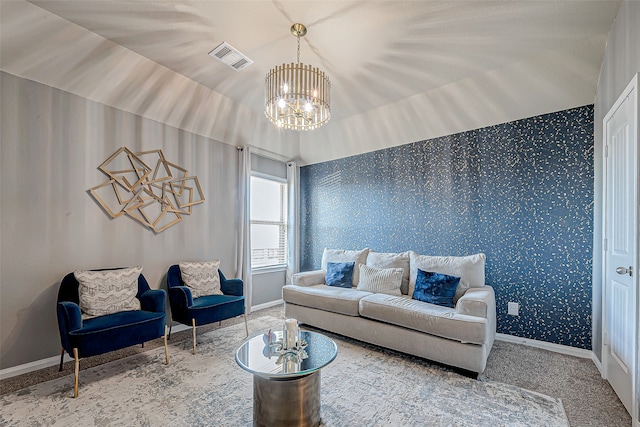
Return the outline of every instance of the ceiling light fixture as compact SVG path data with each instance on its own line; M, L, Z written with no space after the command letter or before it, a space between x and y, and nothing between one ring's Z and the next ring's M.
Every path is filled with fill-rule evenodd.
M326 123L330 118L330 81L326 74L318 68L300 63L300 38L306 36L307 30L303 24L297 23L290 28L291 34L297 38L297 63L283 64L272 69L267 73L265 81L265 116L278 127L299 131L316 129Z

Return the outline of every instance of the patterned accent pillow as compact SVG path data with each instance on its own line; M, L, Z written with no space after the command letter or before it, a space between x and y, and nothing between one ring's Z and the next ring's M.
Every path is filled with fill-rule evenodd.
M404 271L403 268L396 268L380 269L362 264L360 266L360 281L357 287L357 290L386 294L396 296L402 296L401 290L402 280Z
M112 270L91 271L77 270L74 275L79 284L79 304L82 312L90 316L99 316L124 311L141 309L140 302L136 297L138 290L138 279L142 271L142 265L128 268Z
M183 282L191 291L193 299L203 296L214 295L223 295L221 288L218 270L220 263L220 259L207 262L180 262L179 266Z

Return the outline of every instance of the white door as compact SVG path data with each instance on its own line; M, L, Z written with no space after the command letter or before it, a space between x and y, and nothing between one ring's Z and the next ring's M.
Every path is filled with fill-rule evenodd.
M604 119L605 157L605 220L604 224L605 244L604 274L605 278L604 297L604 374L629 412L633 413L635 386L637 324L637 277L639 272L637 263L638 247L638 150L637 125L637 77L630 84Z

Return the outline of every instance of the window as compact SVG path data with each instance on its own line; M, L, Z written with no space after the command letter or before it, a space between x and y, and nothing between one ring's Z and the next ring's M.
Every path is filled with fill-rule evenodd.
M251 179L251 194L250 207L251 229L251 264L253 268L281 265L286 265L287 257L287 183L276 178L269 178L253 175Z

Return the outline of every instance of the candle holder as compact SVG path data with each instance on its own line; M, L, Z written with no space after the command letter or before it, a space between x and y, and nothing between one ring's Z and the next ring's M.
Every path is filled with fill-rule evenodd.
M299 341L299 329L297 319L290 318L285 320L283 331L283 349L295 349Z
M276 364L281 365L289 361L288 369L294 369L292 363L300 364L304 360L308 358L308 354L306 351L307 343L305 339L301 338L295 319L289 319L295 321L295 328L294 332L289 334L290 337L294 337L293 345L286 346L288 332L286 325L283 329L283 335L282 339L278 339L277 335L270 330L262 336L265 344L263 351L263 355L268 358L277 357Z

